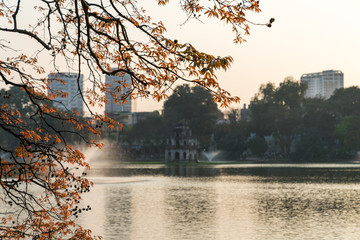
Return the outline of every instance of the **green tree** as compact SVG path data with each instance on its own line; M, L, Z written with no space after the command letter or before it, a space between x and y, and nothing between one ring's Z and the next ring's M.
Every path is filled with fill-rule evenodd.
M334 93L327 101L327 106L329 110L334 117L336 126L334 126L333 132L340 142L338 149L338 157L349 157L353 156L358 149L358 142L357 138L358 130L357 128L359 127L358 122L360 115L360 88L356 86L351 86L353 87L336 89Z
M166 131L164 128L164 124L163 117L158 113L160 112L155 111L145 118L146 119L141 120L131 127L126 132L126 140L131 143L139 143L155 145L161 145L166 137Z
M174 124L180 122L184 122L189 125L190 129L195 137L199 139L201 147L207 148L210 142L211 133L213 133L216 121L222 117L222 113L218 108L216 103L214 103L213 98L210 92L204 88L200 87L191 87L188 85L182 85L175 88L174 93L164 102L164 120L169 133Z
M328 100L328 107L337 118L338 122L343 117L353 115L360 116L360 88L356 86L352 86L352 87L336 89L333 94Z
M222 113L218 108L216 103L214 103L213 98L210 92L204 88L200 87L191 87L188 85L182 85L175 88L174 93L164 102L164 120L168 130L171 130L173 124L180 122L186 122L189 126L194 136L198 138L202 147L207 147L210 142L211 133L213 133L216 121L222 117Z
M338 138L342 141L342 145L340 151L343 156L351 156L357 151L360 149L360 116L346 116L342 118L340 123L336 126L335 133Z
M276 105L274 101L274 96L276 89L274 83L269 83L265 84L262 84L259 89L258 93L254 97L251 102L250 106L251 126L251 130L258 135L262 136L271 135L274 130L274 126L276 111Z
M261 86L258 92L252 100L252 103L250 107L252 123L252 129L258 136L263 136L272 134L278 141L280 144L281 152L286 155L290 154L291 145L295 138L298 132L298 128L301 122L302 110L302 105L306 88L306 85L300 83L292 78L286 78L279 86L278 88L275 88L274 84L270 83Z
M146 155L146 159L157 159L155 160L163 159L165 138L167 133L164 127L164 123L162 115L160 115L158 111L153 112L145 118L139 121L134 125L127 128L123 133L125 137L126 142L131 145L137 145L139 148L129 150L131 151L129 157L134 158L144 158Z
M231 109L225 112L225 118L227 118L230 124L238 123L241 119L241 109L231 108Z
M248 144L247 142L248 147L252 153L252 154L256 156L263 157L268 148L268 146L264 137L262 136L255 136L248 140Z
M249 135L249 130L248 123L244 121L236 121L234 122L230 121L230 123L224 123L216 125L214 133L216 144L217 142L217 149L220 150L225 151L225 157L229 159L240 159L242 154L247 148L246 142Z
M302 84L301 83L290 78L286 78L280 85L276 92L275 97L275 103L277 106L275 125L276 130L274 135L279 139L282 151L284 153L289 156L291 145L296 136L298 132L298 127L301 123L302 107L302 102L303 102L306 89L306 85Z
M295 161L318 161L331 159L336 153L336 139L334 135L334 130L336 123L336 119L329 106L327 101L321 98L308 98L303 101L301 123L298 138L295 147L295 153L291 155Z

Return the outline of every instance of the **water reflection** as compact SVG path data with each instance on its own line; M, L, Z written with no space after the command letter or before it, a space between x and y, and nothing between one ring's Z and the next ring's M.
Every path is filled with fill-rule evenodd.
M197 236L202 236L203 239L215 239L214 236L216 213L216 194L214 185L206 183L206 180L200 181L195 179L185 182L179 179L165 184L164 194L165 196L164 206L165 210L165 216L168 220L167 228L170 234L169 236L178 236L178 239L193 239Z
M85 195L85 197L91 205L92 210L85 214L81 215L80 222L92 230L95 235L101 235L105 237L105 239L130 239L129 234L131 227L131 202L130 188L123 186L120 188L112 184L99 184L94 187L91 193Z
M235 175L252 176L261 176L271 180L269 177L273 177L278 180L283 177L285 181L294 180L297 182L302 179L328 182L332 179L337 181L343 179L347 181L360 181L360 166L355 164L324 164L322 167L318 164L298 165L300 164L282 164L284 165L268 164L259 165L253 164L239 164L237 165L205 165L201 166L197 165L140 165L116 167L98 168L93 168L89 173L88 171L89 176L99 176L114 177L125 176L123 177L148 175L192 177L210 177Z
M212 167L205 167L190 165L174 165L172 166L164 167L163 169L165 177L166 176L170 176L191 177L209 177L218 176L220 173L220 169L219 169Z
M270 232L283 239L356 239L354 233L359 232L360 189L360 185L328 184L292 184L285 186L282 184L276 184L269 189L264 189L257 193L257 213L262 224L265 228L260 234L265 235Z
M128 187L116 188L110 187L112 188L107 188L105 193L106 197L104 206L105 216L105 221L103 225L105 235L106 239L130 239L130 232L132 224L132 217L133 211L131 193L132 190Z
M120 239L215 239L265 240L292 239L357 239L360 231L360 169L353 166L341 165L340 167L330 166L326 168L312 167L269 166L257 167L232 166L226 167L212 166L174 166L130 167L119 171L113 170L113 177L116 172L121 176L111 178L94 177L95 187L86 197L86 204L90 203L93 211L84 214L81 220L99 234L103 235L105 240Z

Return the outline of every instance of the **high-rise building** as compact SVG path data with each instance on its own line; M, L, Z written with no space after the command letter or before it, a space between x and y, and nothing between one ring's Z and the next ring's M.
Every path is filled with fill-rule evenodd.
M131 78L129 74L126 74L122 76L110 76L106 75L105 80L106 87L107 89L106 96L108 103L105 104L105 113L108 114L131 113L133 109L132 108L132 100L131 98L127 98L125 103L120 103L123 101L120 101L121 96L124 95L129 94L129 90L131 85ZM116 91L115 88L120 85L120 91ZM118 102L114 99L118 99L120 102Z
M50 82L48 91L48 95L56 91L60 91L69 95L66 97L56 97L54 103L54 107L57 107L62 110L76 110L82 117L83 113L83 101L79 91L83 91L83 74L73 73L59 73L54 73L49 75L48 78L49 82Z
M308 87L304 97L313 98L318 97L328 99L333 93L336 89L344 87L344 75L341 71L335 70L328 70L316 73L303 74L301 77L301 82L307 83Z

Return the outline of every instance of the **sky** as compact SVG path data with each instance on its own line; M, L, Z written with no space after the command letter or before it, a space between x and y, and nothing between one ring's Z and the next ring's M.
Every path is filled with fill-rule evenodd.
M234 35L229 27L212 19L201 18L202 21L192 20L182 25L186 17L181 11L177 0L173 0L169 7L159 7L152 1L137 1L143 4L154 21L162 20L167 28L167 37L176 39L181 43L189 42L199 50L218 56L231 56L235 59L229 71L218 71L218 78L220 85L231 93L241 98L240 104L232 105L233 108L239 108L248 103L258 90L262 83L272 82L277 85L288 76L292 76L296 79L300 79L301 75L307 73L319 72L332 69L344 72L344 87L359 85L360 81L360 0L337 1L333 0L260 0L261 13L247 16L250 21L257 23L267 23L271 17L276 19L271 28L264 26L251 26L250 36L246 36L247 42L237 45L233 43ZM162 109L163 103L150 100L136 100L136 111L150 111Z
M229 71L217 73L220 84L232 94L240 97L242 102L238 105L233 105L230 107L238 108L248 103L258 90L262 83L272 82L277 85L288 76L292 76L296 79L300 79L301 75L307 73L319 72L332 69L344 72L344 84L347 87L360 84L360 0L354 0L337 1L333 0L260 0L261 13L249 15L249 20L258 23L267 23L272 16L275 20L272 27L256 26L251 27L250 36L246 36L247 42L239 45L233 44L234 35L228 27L223 24L212 21L206 22L205 17L202 23L195 20L182 25L185 18L178 10L178 5L173 6L172 11L163 11L155 10L164 21L168 30L168 34L176 39L191 43L200 50L216 55L225 56L230 55L235 59ZM162 108L162 103L157 103L153 101L137 101L137 111L148 111ZM173 12L177 12L176 18Z

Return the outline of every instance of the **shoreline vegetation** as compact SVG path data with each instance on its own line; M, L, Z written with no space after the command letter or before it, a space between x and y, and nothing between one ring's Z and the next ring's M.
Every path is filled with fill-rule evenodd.
M126 126L121 134L111 132L105 137L113 142L114 154L119 153L121 159L127 161L162 162L165 150L167 158L175 159L169 149L174 149L174 126L181 124L188 126L191 132L191 138L198 139L198 159L206 158L201 153L221 152L213 160L220 160L262 162L349 162L358 160L360 147L360 88L354 87L336 89L329 99L304 97L306 86L292 78L287 78L278 86L272 83L262 85L249 106L241 109L232 109L220 114L216 106L202 108L208 104L209 95L205 92L199 93L187 85L179 86L175 92L182 94L172 94L164 104L163 112L150 113L145 117L132 126ZM198 115L202 112L212 113L208 116ZM190 102L194 99L203 99L194 102ZM204 104L197 105L198 101Z

